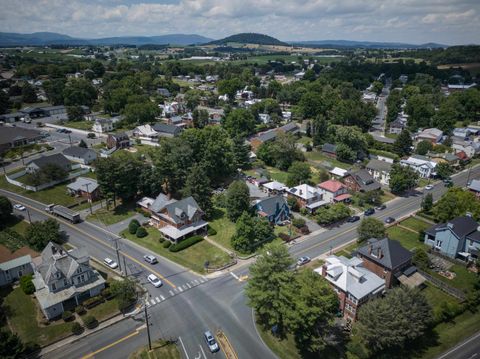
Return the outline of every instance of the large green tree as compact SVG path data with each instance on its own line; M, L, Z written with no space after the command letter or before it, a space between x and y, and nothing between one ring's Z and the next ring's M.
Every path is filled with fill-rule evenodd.
M293 187L303 183L307 183L310 179L312 173L309 164L305 162L296 161L292 163L288 170L288 174L286 184L289 187Z
M133 102L126 104L123 113L125 117L125 121L129 124L142 124L154 121L155 117L159 115L160 111L157 105L149 100L138 102Z
M380 239L384 238L386 234L386 230L383 222L373 217L363 218L362 220L357 228L357 232L359 237L357 242L362 242L372 238Z
M393 193L400 193L404 192L413 188L417 185L418 177L419 179L418 173L409 167L398 164L394 164L390 172L390 177L389 184L390 188Z
M476 199L475 194L467 190L457 187L452 187L446 192L434 206L433 210L433 214L436 222L444 223L456 217L464 215L468 212L470 212L476 220L480 219L480 204Z
M64 98L64 102L66 106L73 106L77 105L80 106L82 105L91 106L97 98L97 93L95 89L90 82L84 79L74 79L67 82L63 91Z
M358 319L355 330L365 345L370 351L372 356L378 355L381 352L404 350L410 342L424 335L432 321L432 312L427 300L423 294L417 289L411 289L407 287L399 287L387 292L385 297L369 301L360 308Z
M437 176L443 179L449 178L454 172L454 171L451 165L445 162L441 162L440 164L439 162L435 168L435 169Z
M410 154L412 150L411 148L413 144L410 132L409 131L405 129L399 135L395 141L393 145L393 149L395 153L402 157Z
M8 198L4 196L0 196L0 227L4 227L3 226L9 219L13 210L13 208L12 204Z
M251 216L248 212L244 212L238 219L236 223L236 231L234 235L231 239L232 246L237 250L244 253L252 253L260 243L273 238L273 228L266 219Z
M210 185L210 181L204 168L200 163L193 165L188 174L183 192L184 196L192 196L196 200L200 207L206 214L207 218L211 216L213 207L211 199L212 193Z
M29 83L25 83L22 87L22 101L26 103L33 103L37 101L37 96L34 88Z
M54 105L62 105L64 102L64 97L63 93L65 86L65 81L62 79L52 79L54 80L49 80L44 82L43 87L45 91L48 101Z
M231 183L226 192L226 204L227 214L230 220L234 222L241 216L243 212L250 210L250 198L249 189L245 182L240 180L238 180Z
M25 234L25 238L29 244L29 246L38 251L43 250L46 245L50 242L61 243L61 234L59 228L59 223L54 219L46 219L48 220L34 222L28 227Z
M226 116L223 125L224 127L230 135L232 137L240 136L241 137L245 137L250 135L254 132L255 126L255 119L253 115L249 110L243 109L235 109Z
M0 329L0 357L6 359L14 359L21 358L25 347L21 340L17 335L6 329Z

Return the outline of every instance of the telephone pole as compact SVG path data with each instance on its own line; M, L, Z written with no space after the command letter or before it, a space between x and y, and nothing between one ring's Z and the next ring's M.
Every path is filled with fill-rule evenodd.
M115 244L115 249L117 257L117 261L118 265L120 271L122 271L121 266L119 250L118 245L118 239L116 238L113 239Z
M149 320L147 309L147 307L146 302L144 306L145 317L147 329L148 343L149 347L149 351L153 350L152 349L151 342L150 329Z
M88 188L90 184L91 183L86 183L84 186L86 187L88 199L90 211L90 214L93 214L92 208L92 204L91 193L89 192L89 188Z

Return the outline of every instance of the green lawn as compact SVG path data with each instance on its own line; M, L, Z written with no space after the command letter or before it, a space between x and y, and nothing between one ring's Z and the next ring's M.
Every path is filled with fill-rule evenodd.
M119 222L135 215L136 213L134 209L135 205L134 203L128 203L124 204L121 204L114 208L110 208L108 211L106 208L101 208L96 211L92 214L87 216L87 220L91 220L99 222L108 226Z
M432 225L421 218L419 217L411 217L401 222L401 225L412 229L419 232L423 231L431 227Z
M16 223L9 227L12 231L13 230L23 236L24 235L25 235L27 230L30 225L26 220L20 220L16 222Z
M455 304L459 304L458 300L450 295L444 292L430 283L426 281L426 288L423 289L422 292L432 307L434 312L440 309L443 303Z
M167 343L162 340L158 340L152 343L152 351L148 351L148 347L144 347L138 350L131 354L130 353L129 359L180 359L181 357L177 346L173 343Z
M387 229L387 234L389 238L399 241L406 249L412 250L416 248L420 248L421 247L426 248L425 244L418 239L419 235L415 233L397 226L392 226Z
M286 171L282 171L276 168L267 166L267 169L270 175L271 179L285 184L287 181L288 174Z
M161 235L157 229L152 227L147 228L148 236L142 238L138 238L134 235L132 235L126 230L121 233L122 236L146 248L159 255L167 258L181 265L200 273L205 273L204 264L207 260L211 266L219 266L227 264L230 260L230 258L228 254L212 244L204 240L179 252L171 252L167 249L163 247L163 244L159 242Z
M312 138L306 136L302 136L301 138L297 140L297 142L305 145L313 143L312 142Z
M85 121L66 121L62 126L68 127L76 129L88 131L92 131L93 122L84 120Z
M88 315L92 315L99 321L101 321L114 315L119 313L117 301L114 297L113 299L109 300L106 301L92 308L87 310L82 316Z
M333 158L327 156L321 152L319 151L313 151L309 152L305 152L304 154L307 159L307 160L312 161L328 169L332 169L334 167L339 167L345 169L347 169L351 167L351 165L347 163L341 162Z
M219 208L215 208L213 216L213 220L209 222L209 226L216 230L217 234L208 237L216 241L223 246L229 249L234 250L231 244L231 238L235 232L235 223L231 222L228 218L226 214L226 210Z
M472 290L478 278L476 274L468 270L465 266L459 264L455 264L448 270L455 273L456 275L454 279L449 279L433 271L428 271L431 275L443 281L451 286L462 290L468 293L468 292Z
M9 322L14 332L19 335L23 342L32 342L41 345L46 345L67 336L71 334L71 327L73 322L66 323L61 320L51 323L47 326L40 326L37 319L40 318L40 312L36 305L35 300L30 296L28 296L18 287L9 293L7 289L2 292L2 296L5 295L2 309L7 313Z

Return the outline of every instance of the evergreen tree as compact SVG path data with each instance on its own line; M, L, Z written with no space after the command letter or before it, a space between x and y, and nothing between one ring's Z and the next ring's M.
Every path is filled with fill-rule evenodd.
M20 338L15 334L6 329L0 329L0 358L9 359L14 359L21 358L22 353L25 347Z
M211 216L213 207L211 199L212 194L210 185L210 181L204 168L201 164L195 164L190 170L186 180L185 186L183 190L184 196L192 196L196 200L200 207L204 212L206 214L207 218Z
M239 168L244 169L249 165L250 145L246 143L244 138L236 136L233 140L233 148L232 146L235 168Z
M231 183L226 193L226 204L227 214L230 220L234 222L241 216L243 212L250 210L250 198L249 189L245 182L239 180Z
M433 197L432 193L427 193L423 199L422 198L421 206L422 210L426 213L430 213L433 207Z
M81 140L78 146L82 148L88 148L88 146L86 142L82 139Z
M393 145L394 152L398 154L401 157L408 155L411 153L411 148L413 144L410 132L409 131L405 129L399 135L395 141Z
M13 210L13 208L12 204L8 198L4 196L0 196L0 228L4 226L2 225L6 223L10 217Z

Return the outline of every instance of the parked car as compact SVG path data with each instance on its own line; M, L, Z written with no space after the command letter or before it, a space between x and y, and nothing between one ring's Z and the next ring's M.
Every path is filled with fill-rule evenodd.
M395 222L395 218L392 217L388 217L385 219L385 223L389 224Z
M425 185L425 190L431 190L435 187L434 186L430 184L426 186Z
M453 182L451 178L447 178L443 180L444 185L447 187L451 187L453 186Z
M387 208L386 205L382 204L383 205L378 206L374 209L379 210L381 210L379 211L386 209Z
M369 216L374 214L375 213L375 209L373 208L368 208L364 213L365 216Z
M87 138L92 139L96 138L96 137L95 133L90 132L90 133L87 134Z
M26 207L20 204L16 204L12 207L14 207L14 209L21 211L25 211L26 209Z
M311 261L310 257L306 256L304 256L300 257L297 261L297 266L301 266L306 264L310 262Z
M153 286L157 288L161 286L162 286L162 282L157 276L153 274L149 274L147 277L147 279Z
M215 339L210 331L206 331L204 334L204 337L210 351L211 352L213 353L218 351L219 349L219 347Z
M63 132L67 134L69 134L73 131L66 129L65 128Z
M118 267L118 264L114 261L108 257L104 259L104 263L109 267L113 269L114 269Z
M352 217L348 217L346 221L350 223L352 223L360 220L360 217L358 216L350 216Z
M144 255L144 260L149 263L153 265L154 264L158 263L157 258L155 256L151 255Z

